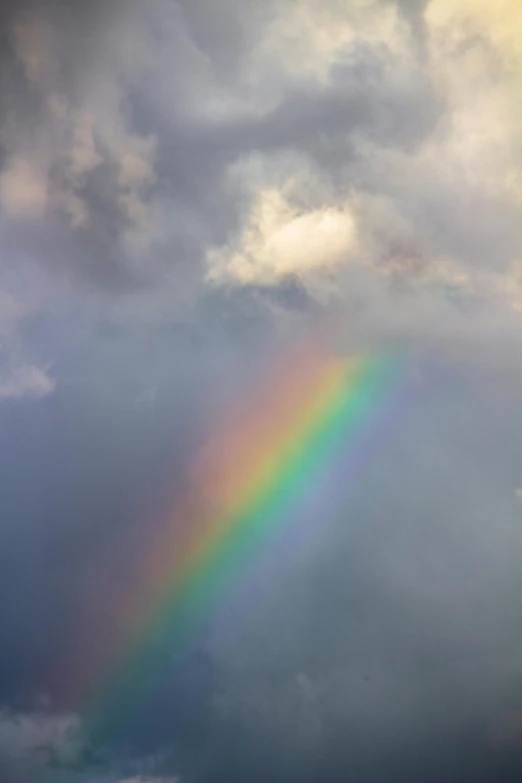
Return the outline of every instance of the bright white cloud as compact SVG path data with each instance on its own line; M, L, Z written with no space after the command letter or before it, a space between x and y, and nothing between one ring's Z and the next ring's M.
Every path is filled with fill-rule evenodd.
M275 188L260 191L256 199L236 247L209 253L210 279L229 279L241 283L264 282L273 283L291 274L304 274L333 268L349 259L356 247L356 227L354 218L348 206L326 206L308 210L300 210Z

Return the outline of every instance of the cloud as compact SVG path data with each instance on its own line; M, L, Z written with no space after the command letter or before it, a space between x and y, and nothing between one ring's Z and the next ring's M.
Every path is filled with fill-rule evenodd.
M254 780L346 781L513 780L519 767L520 664L520 417L522 284L519 229L522 186L519 149L520 11L517 1L341 0L177 0L126 1L2 0L0 11L0 425L3 446L0 455L0 703L7 705L0 739L30 759L41 735L54 747L60 719L35 712L35 694L49 690L52 709L71 653L84 638L102 643L85 614L96 596L104 608L133 572L133 540L154 535L163 501L183 487L199 448L227 412L249 399L276 356L282 363L319 323L337 324L336 353L397 352L409 357L416 386L410 406L335 520L322 518L317 548L301 553L298 536L271 563L271 579L250 585L216 619L205 641L206 663L190 658L184 670L158 666L158 689L106 746L86 746L63 773L67 780L244 782Z
M132 59L126 50L127 41L118 36L119 44L108 49L102 46L98 57L84 46L73 31L77 24L91 30L96 47L107 31L96 7L84 16L79 4L72 4L65 12L58 1L44 4L28 3L6 15L2 23L20 69L10 68L6 88L5 122L2 137L7 162L1 175L0 203L6 216L24 218L30 222L45 213L52 229L51 254L60 256L70 241L77 252L83 245L86 252L103 252L106 261L116 253L120 231L142 221L146 211L141 192L154 180L153 137L134 132L125 118L123 108L127 89L119 83L124 79L132 83L135 65L139 59L140 35L146 35L135 19L134 10L120 19L129 23L127 34L136 41ZM34 256L35 244L25 243L26 250ZM17 234L17 244L24 246L23 234ZM110 221L115 221L110 239L108 235ZM9 49L4 49L3 58L9 57Z
M379 132L378 102L386 100L390 114L420 116L417 106L401 106L396 99L417 102L415 95L385 97L382 85L371 76L398 58L409 58L408 31L391 5L378 14L364 3L346 23L341 9L312 2L269 7L266 19L259 18L253 4L227 3L222 10L229 22L236 16L242 31L236 42L226 41L231 58L229 67L223 69L222 49L214 47L221 33L209 34L208 4L172 6L158 0L142 13L136 4L117 4L105 24L97 4L87 16L74 3L65 15L55 1L37 8L31 3L5 17L4 25L23 74L12 68L4 140L8 163L3 172L4 213L31 219L47 210L46 250L37 231L18 233L14 241L28 253L63 261L69 271L103 285L166 285L176 297L182 278L188 295L204 286L208 248L228 245L238 231L244 189L230 181L229 170L246 155L266 151L266 162L290 147L302 152L303 163L325 155L316 142L326 133L341 156L352 142L344 133L345 123L366 133ZM87 25L96 53L88 52L75 35L73 20ZM295 45L316 48L316 56L299 59L288 40L287 27ZM332 215L346 210L340 203L322 205ZM320 65L317 81L304 63ZM367 57L374 47L382 47L382 59ZM317 161L331 177L331 161ZM250 49L243 49L243 37L252 37ZM359 70L369 95L359 82Z
M118 782L121 783L180 783L180 779L177 777L162 778L154 777L136 777L134 778L129 778Z
M40 398L52 393L56 386L55 380L47 374L46 370L35 366L23 366L15 368L7 377L0 378L0 400L13 399L28 397Z
M73 715L61 715L55 716L43 713L11 714L3 712L0 716L0 757L3 761L8 760L14 767L28 770L51 763L68 764L76 760L82 749L83 741L79 719Z
M358 47L366 46L373 49L381 47L394 57L407 58L411 55L408 29L393 3L358 2L353 4L348 9L337 2L323 3L313 0L297 3L289 1L278 4L277 13L272 18L256 55L260 60L258 67L269 70L275 67L288 76L308 81L316 79L319 83L328 84L332 69L352 60Z
M21 159L14 159L2 174L0 181L0 201L9 214L15 217L43 217L47 204L47 184L46 177L31 167L30 161Z
M264 190L259 193L247 226L240 238L235 253L211 252L209 259L211 279L229 278L237 283L272 283L296 273L300 275L319 269L331 269L346 261L354 253L356 242L356 231L355 222L348 208L323 207L306 211L299 211L285 200L283 195L277 190Z
M23 338L23 332L27 323L34 316L37 299L29 295L29 291L24 292L26 301L22 303L21 298L0 290L0 401L24 398L41 398L50 394L55 390L56 381L49 373L49 368L31 362L32 358L26 348Z
M36 86L49 86L57 75L59 68L59 62L56 49L56 35L44 8L43 12L33 9L33 13L25 13L22 5L22 13L15 19L12 30L15 55L22 67L28 80Z
M3 23L21 72L11 68L3 138L6 155L1 181L4 216L29 221L46 216L47 229L34 225L25 231L4 220L4 232L19 249L73 278L87 279L101 290L114 287L153 313L164 296L181 308L205 291L209 257L213 282L264 283L295 274L309 290L323 291L335 268L353 266L355 246L349 235L357 232L357 254L381 273L389 248L374 245L377 230L382 244L412 243L421 249L425 265L451 267L463 287L502 290L514 286L509 271L517 262L516 213L519 188L515 162L518 127L512 111L510 76L493 78L492 52L499 50L506 34L501 15L489 14L485 5L428 4L361 2L349 7L310 0L269 5L261 16L253 3L221 2L221 16L238 29L233 40L205 2L169 4L156 0L143 11L136 3L116 4L106 19L98 3L88 13L72 3L65 14L59 2L10 8ZM369 205L381 201L394 213L389 226L379 225L384 213L371 215ZM237 172L248 169L252 159L257 160L256 188ZM310 171L322 190L322 198L309 198ZM92 51L76 35L78 26L87 25ZM260 228L270 210L274 226ZM364 231L355 204L364 210ZM283 228L285 210L295 211Z

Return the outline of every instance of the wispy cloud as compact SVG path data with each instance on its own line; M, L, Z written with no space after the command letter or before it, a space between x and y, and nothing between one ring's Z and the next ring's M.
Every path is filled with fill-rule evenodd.
M3 377L0 373L0 399L15 399L25 397L29 397L40 398L52 393L56 387L56 381L43 369L33 365L31 366L24 366L15 368L11 373Z

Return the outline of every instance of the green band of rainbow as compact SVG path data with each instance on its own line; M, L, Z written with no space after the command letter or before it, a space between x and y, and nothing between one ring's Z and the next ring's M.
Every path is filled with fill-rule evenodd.
M91 727L110 727L134 708L136 701L161 667L162 657L186 651L221 601L236 585L240 576L263 547L269 546L273 534L291 517L292 507L306 498L307 488L340 444L356 438L382 404L382 400L398 380L400 363L388 357L363 358L349 361L305 355L292 362L246 414L214 440L208 456L194 476L189 502L171 512L142 557L143 574L133 595L128 595L114 618L105 647L83 668L91 669L84 688L84 717Z

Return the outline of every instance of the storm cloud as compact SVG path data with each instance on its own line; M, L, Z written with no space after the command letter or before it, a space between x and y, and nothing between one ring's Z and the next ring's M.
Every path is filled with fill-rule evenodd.
M230 783L318 781L515 781L520 774L522 730L520 597L522 456L522 268L520 258L520 117L517 108L522 20L516 0L492 4L478 0L268 0L118 0L112 1L2 0L0 10L0 773L7 780L127 782ZM131 542L155 536L162 505L175 494L222 414L254 395L267 369L326 324L335 324L332 352L344 355L381 352L409 357L406 384L411 400L335 515L316 521L320 533L313 547L299 547L299 527L267 583L253 579L221 612L188 660L162 659L149 692L114 732L95 737L84 723L83 705L63 701L63 684L79 641L96 634L97 614L126 581L136 561Z

